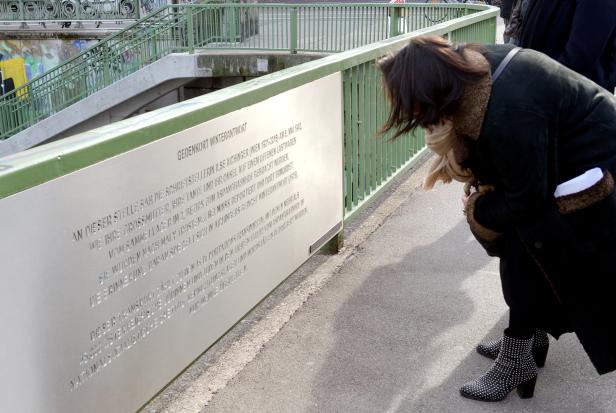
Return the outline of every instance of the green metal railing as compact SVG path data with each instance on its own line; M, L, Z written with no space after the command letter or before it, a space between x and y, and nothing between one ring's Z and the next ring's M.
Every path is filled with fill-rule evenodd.
M366 62L343 71L343 78L345 149L344 189L345 199L345 214L349 215L355 212L395 174L401 170L425 145L423 131L407 134L392 142L389 135L377 138L380 127L385 123L388 112L388 107L382 87L381 76L373 62Z
M134 20L140 18L141 0L96 0L92 1L84 0L0 0L0 21L50 21L54 20L65 21L83 21L92 20L96 21L107 20Z
M431 34L445 36L458 41L475 41L489 43L495 42L497 9L475 6L477 13L394 38L382 40L369 45L332 55L274 73L175 105L129 119L17 155L13 164L3 169L0 164L0 198L7 196L194 126L292 89L336 72L342 72L343 77L344 139L345 162L344 169L344 199L345 219L349 218L378 193L392 178L411 165L417 154L425 148L422 131L407 135L395 141L390 141L388 136L375 138L387 114L387 105L383 94L379 72L375 64L376 60L401 47L413 36L419 34Z
M444 5L420 4L345 4L311 5L221 4L200 4L167 6L152 13L130 26L11 92L0 97L0 139L5 139L25 129L170 53L177 52L193 52L197 49L283 50L291 53L306 52L330 53L343 51L466 16L480 11L480 7L462 4Z

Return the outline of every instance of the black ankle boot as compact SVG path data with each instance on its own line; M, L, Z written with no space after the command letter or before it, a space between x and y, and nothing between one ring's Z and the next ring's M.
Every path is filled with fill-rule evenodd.
M531 354L531 350L533 339L519 339L508 336L506 332L502 339L500 351L492 367L487 373L475 380L464 385L460 390L461 396L482 401L499 401L504 399L516 387L521 398L529 398L533 396L537 375L537 368Z
M542 330L536 329L533 337L532 354L536 364L539 367L544 367L549 347L549 339L547 333ZM500 350L502 339L488 341L480 344L476 347L477 352L491 359L496 359Z

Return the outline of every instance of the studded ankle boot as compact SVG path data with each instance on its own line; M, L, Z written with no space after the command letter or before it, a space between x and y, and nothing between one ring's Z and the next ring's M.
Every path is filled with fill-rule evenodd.
M549 347L549 339L547 333L542 330L536 329L533 337L532 352L533 357L538 368L539 367L544 367ZM501 347L502 337L501 339L493 340L482 343L479 344L476 349L478 353L483 355L491 359L496 359Z
M529 398L533 396L537 375L537 368L531 353L533 339L519 339L508 336L505 331L498 355L492 367L487 373L475 380L464 385L460 390L461 396L482 401L499 401L504 399L516 387L520 398Z

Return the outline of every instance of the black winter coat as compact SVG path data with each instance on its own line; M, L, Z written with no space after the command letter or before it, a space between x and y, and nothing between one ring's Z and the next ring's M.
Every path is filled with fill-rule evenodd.
M483 227L519 237L549 283L552 291L599 373L616 370L616 304L613 299L616 292L616 205L616 195L608 182L602 188L604 194L587 203L582 199L576 212L560 213L553 194L557 185L581 174L594 167L600 167L616 178L616 98L594 83L542 54L531 50L521 50L494 83L479 138L470 142L470 154L466 162L481 183L494 185L497 190L477 198L473 208L474 219ZM508 45L487 46L486 57L494 69L511 49ZM562 333L559 326L548 326L547 330L556 336Z
M521 35L519 41L520 46L537 50L544 53L568 67L587 77L613 93L616 86L616 1L612 0L531 0L529 8L523 20Z
M509 19L511 16L512 9L514 1L515 0L502 0L500 6L500 17L501 17L505 19Z

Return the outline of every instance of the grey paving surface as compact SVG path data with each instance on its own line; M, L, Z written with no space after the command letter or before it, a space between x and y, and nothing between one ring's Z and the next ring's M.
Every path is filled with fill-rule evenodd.
M616 374L598 377L574 336L567 335L557 342L553 340L546 367L541 370L534 399L522 400L512 393L504 402L493 404L462 399L457 392L460 385L489 368L490 361L477 354L473 348L481 340L499 336L506 323L506 309L501 296L496 261L487 257L472 239L460 211L460 186L454 184L429 192L416 192L357 250L354 256L320 292L311 298L263 349L201 412L207 413L238 412L602 412L616 412Z
M352 255L321 289L306 302L248 364L201 408L201 413L284 412L552 412L572 413L577 412L616 413L616 373L599 377L575 337L569 334L552 343L546 367L541 369L534 399L521 400L514 393L501 403L483 403L464 399L457 393L460 386L488 369L491 362L475 352L476 343L500 336L507 322L507 312L500 290L497 261L486 256L473 239L461 214L459 184L443 186L432 192L423 192L405 182L419 182L426 169L424 165L419 172L401 179L402 185L387 192L390 197L368 210L345 230L351 233L361 230L389 199L404 196L405 202L392 208L388 219L365 241L352 247ZM303 279L329 259L316 255L215 345L181 377L144 410L150 413L185 411L171 406L197 380L254 326L267 322L271 310L283 304ZM502 39L503 24L500 20L497 38Z

